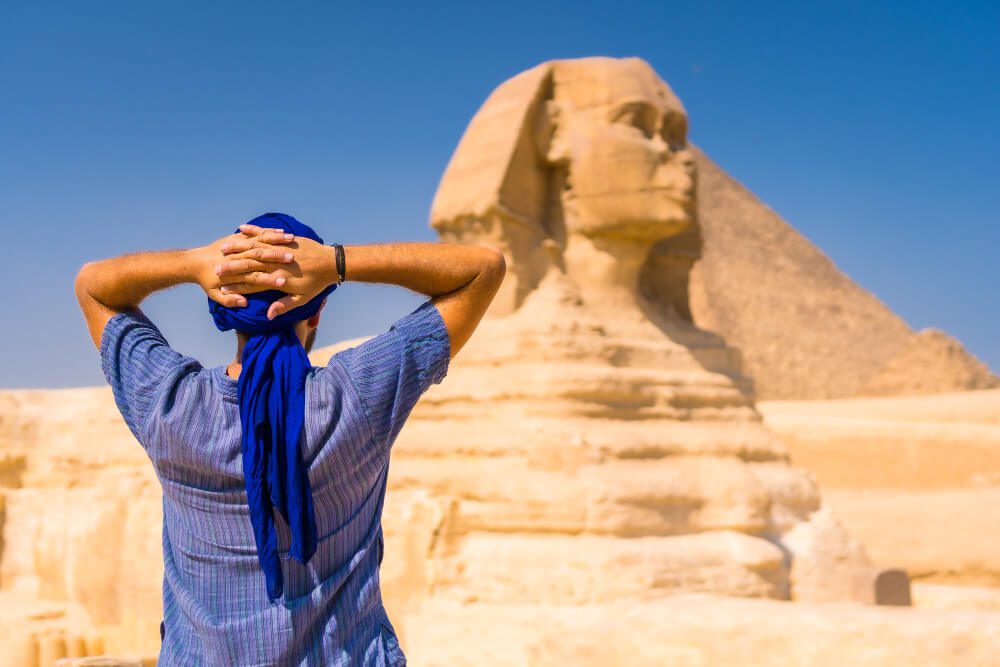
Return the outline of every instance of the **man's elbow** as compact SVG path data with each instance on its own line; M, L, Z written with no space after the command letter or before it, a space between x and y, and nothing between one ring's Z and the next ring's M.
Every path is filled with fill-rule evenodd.
M484 247L484 265L481 273L491 281L500 284L505 276L506 270L506 261L502 252L496 249Z
M93 299L90 290L93 283L96 270L95 262L87 262L81 267L76 276L74 283L74 290L78 301L82 303L88 299Z

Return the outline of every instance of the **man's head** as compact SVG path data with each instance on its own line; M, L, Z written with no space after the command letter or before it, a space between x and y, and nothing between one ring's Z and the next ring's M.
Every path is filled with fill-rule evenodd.
M285 296L284 291L270 290L245 295L247 306L230 308L209 299L209 310L218 329L222 331L237 330L240 351L251 337L279 335L288 330L293 331L304 348L309 352L315 340L315 333L327 296L335 290L338 285L332 284L306 304L270 319L266 316L271 303ZM323 239L310 227L288 215L280 213L268 213L251 220L249 224L259 227L277 229L321 243Z
M325 299L322 306L320 306L320 310L306 319L300 320L292 325L295 333L302 344L307 353L311 352L315 342L317 329L319 324L323 307L325 307ZM238 351L242 350L250 334L241 331L237 331Z

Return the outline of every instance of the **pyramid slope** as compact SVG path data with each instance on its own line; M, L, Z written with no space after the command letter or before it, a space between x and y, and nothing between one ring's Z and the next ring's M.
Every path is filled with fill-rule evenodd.
M901 365L901 359L922 355L906 351L923 345L915 332L876 297L850 279L825 254L697 148L693 148L698 166L697 200L703 245L701 256L691 271L690 293L692 317L699 326L719 333L742 353L743 372L753 378L758 399L815 399L848 397L871 393L924 393L996 386L999 379L955 341L947 354L935 354L934 371L929 373L920 365ZM892 369L882 370L895 359Z
M910 339L909 343L876 374L860 392L867 395L906 395L936 393L943 391L957 391L991 389L1000 386L1000 378L992 374L988 367L964 349L959 341L942 331L930 328L922 330Z

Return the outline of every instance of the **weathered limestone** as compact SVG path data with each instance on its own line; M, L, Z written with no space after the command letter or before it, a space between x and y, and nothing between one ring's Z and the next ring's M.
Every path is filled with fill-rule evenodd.
M877 584L882 574L875 571L863 546L846 532L827 507L812 515L808 521L797 524L785 535L783 543L793 554L790 576L794 599L821 602L835 602L845 598L844 590L852 591L854 598L868 603L878 602ZM852 567L843 567L845 559L856 566Z
M813 473L824 491L824 503L829 504L851 534L862 541L875 562L904 568L915 581L997 587L1000 583L1000 541L983 537L993 533L1000 513L1000 389L926 395L843 399L824 401L776 401L757 404L766 424L786 442L793 460Z
M968 353L959 341L944 332L934 329L924 329L911 337L901 349L877 373L870 377L859 393L866 395L879 395L886 396L928 394L943 392L987 389L999 386L998 378L980 361Z
M162 565L160 549L162 518L158 483L146 456L121 419L107 388L42 391L11 391L0 394L0 523L0 655L7 642L23 642L17 651L43 659L114 653L148 655L158 653ZM77 636L86 636L85 653L78 653ZM38 611L42 599L52 603Z
M413 615L411 624L420 630L411 634L405 646L411 663L429 667L477 667L481 665L528 665L544 667L571 665L665 667L722 667L742 664L757 667L815 667L927 665L955 667L996 665L1000 640L1000 611L893 608L842 604L790 603L764 599L724 598L701 594L684 594L656 600L626 601L604 605L498 605L464 604L435 599Z
M56 667L147 667L146 661L137 660L128 658L122 658L107 656L88 657L76 658L72 657L64 658L55 662ZM150 663L148 667L152 667L154 663Z
M889 569L879 573L875 582L875 596L877 604L896 606L909 606L913 605L911 590L912 589L910 579L905 570L897 569Z
M916 333L881 301L841 272L830 258L703 153L692 148L698 171L697 189L699 238L678 245L668 240L653 250L658 259L645 275L651 292L670 295L676 291L676 274L686 265L690 270L690 305L694 323L721 334L742 353L744 373L753 378L757 396L762 399L824 399L876 394L930 393L998 387L1000 379L954 340L934 331Z
M476 335L455 361L444 384L431 388L396 443L388 506L419 490L413 513L424 517L430 536L412 528L388 532L389 551L423 550L429 564L386 579L387 598L396 606L433 596L484 603L582 604L694 591L772 598L875 600L871 589L858 591L857 578L874 579L873 568L859 545L821 531L805 544L802 556L814 570L795 578L798 542L785 540L816 516L822 502L810 475L790 466L784 446L762 427L736 354L719 335L697 328L684 316L687 300L683 276L672 305L650 300L641 288L643 266L656 243L696 232L695 163L687 146L685 110L667 85L641 60L596 58L543 64L500 85L474 117L443 177L432 208L431 221L444 240L488 244L505 252L510 276Z

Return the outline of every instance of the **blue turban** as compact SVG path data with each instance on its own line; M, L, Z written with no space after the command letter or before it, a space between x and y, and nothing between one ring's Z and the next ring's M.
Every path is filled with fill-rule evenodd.
M273 604L283 594L283 582L272 510L277 508L291 529L291 556L305 564L315 552L318 539L310 486L299 443L303 432L305 401L305 381L312 365L294 329L295 324L318 313L326 297L337 288L334 283L306 304L269 320L267 314L270 303L286 295L282 291L272 290L246 295L247 305L241 308L228 308L209 299L209 309L220 331L237 330L249 336L242 353L242 369L238 382L238 399L242 429L241 446L245 483L260 564L265 574L268 597ZM267 213L248 222L266 228L276 228L323 243L313 229L290 216L279 213Z

